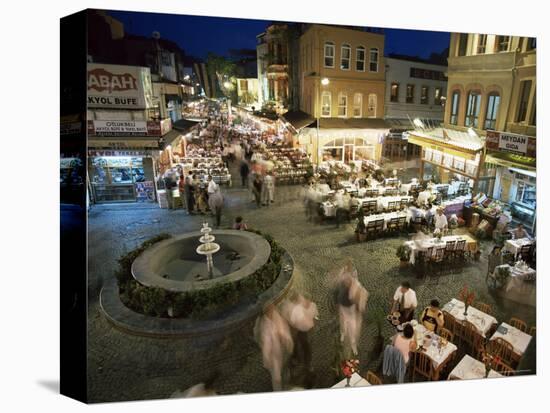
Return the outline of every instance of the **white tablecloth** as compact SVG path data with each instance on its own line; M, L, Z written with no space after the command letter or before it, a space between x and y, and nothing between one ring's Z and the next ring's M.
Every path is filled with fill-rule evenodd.
M514 351L518 356L522 356L526 350L532 338L533 337L523 332L518 329L507 324L503 322L497 329L497 330L490 339L493 340L500 337L512 344ZM503 327L506 331L504 334L500 331Z
M409 203L412 199L412 197L403 195L404 196L382 196L374 197L358 198L359 203L362 204L371 201L377 201L377 210L382 210L388 207L388 202L396 202L400 203L402 199L406 199Z
M462 359L449 374L449 379L458 379L463 380L478 379L485 378L486 374L486 368L484 364L480 361L475 359L469 355L465 355ZM494 378L503 377L501 374L493 370L489 371L488 378Z
M454 298L450 302L445 305L442 309L450 313L453 317L459 321L467 320L472 323L484 338L492 326L496 325L498 322L496 318L477 309L477 308L471 306L468 308L467 317L464 316L464 303Z
M437 238L428 238L426 239L406 241L405 244L409 246L412 249L410 261L413 265L415 262L415 257L419 251L427 250L428 248L433 247L432 255L436 255L435 254L436 249L445 249L447 241L458 241L462 239L466 239L465 249L470 250L474 250L477 246L477 242L468 235L449 235L441 238L441 242L438 241Z
M371 215L364 217L364 221L365 225L368 225L368 223L374 221L382 219L384 220L384 229L388 228L387 227L388 222L393 218L407 217L407 212L405 211L401 211L397 212L391 212L373 215Z
M515 267L517 266L511 266L507 264L503 264L495 268L493 275L494 279L498 277L497 275L499 268L509 268L510 272L510 277L505 288L505 291L509 291L513 289L519 289L522 287L522 283L526 280L532 279L533 281L536 277L536 271L528 266L526 269Z
M504 247L505 250L510 252L516 255L520 252L521 247L524 246L533 244L533 241L528 239L529 238L520 238L522 239L517 239L507 240Z
M438 345L440 338L438 335L428 330L421 324L418 324L414 327L416 340L419 346L423 346L425 338L424 337L429 334L433 337L431 344L427 348L424 352L432 361L435 369L439 368L441 364L447 360L453 353L457 351L457 346L451 342L447 342L446 346L438 349Z
M350 387L361 387L370 386L371 384L357 373L353 373L351 378L350 379ZM334 388L341 388L346 387L347 381L348 380L344 378L344 379L333 386L331 387Z

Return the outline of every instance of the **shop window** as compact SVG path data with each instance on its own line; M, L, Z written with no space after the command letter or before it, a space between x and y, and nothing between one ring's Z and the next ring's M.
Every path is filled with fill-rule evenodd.
M323 160L326 161L330 160L341 161L343 160L343 147L329 147L325 146L323 149Z
M341 70L349 70L350 68L351 54L351 48L349 44L343 44L341 47L341 64L340 66Z
M465 120L465 126L470 127L477 128L479 120L480 104L481 97L479 93L473 91L468 94L467 106Z
M515 201L528 205L530 207L535 208L536 204L536 187L523 181L518 181Z
M378 65L379 53L377 48L371 48L370 51L370 56L369 71L374 72L378 72Z
M436 87L434 91L434 104L437 105L441 105L442 92L442 88L440 87Z
M429 95L429 88L426 86L422 86L421 88L421 92L420 103L423 104L428 104L429 102L428 93Z
M460 92L455 90L452 94L451 100L450 111L450 124L455 125L459 124L458 123L458 115L460 100Z
M499 52L506 52L509 50L510 40L510 36L496 36L496 51Z
M334 68L335 51L335 47L334 43L330 42L325 42L324 49L324 66L328 68Z
M353 103L353 117L358 118L362 117L362 109L363 95L360 93L356 93L354 94Z
M390 95L390 101L393 102L398 102L399 87L399 83L395 83L395 82L391 84Z
M498 111L500 100L499 94L493 93L488 96L487 107L484 125L484 129L490 129L494 130L496 126L496 122Z
M528 51L536 49L536 38L534 37L529 37L527 41L526 51Z
M321 117L330 117L331 115L331 93L325 90L322 94L321 113Z
M356 70L361 72L365 71L365 54L366 52L364 47L363 46L359 46L356 50Z
M414 103L414 85L412 84L407 84L406 93L406 103Z
M341 93L338 97L338 117L347 117L347 95Z
M516 122L523 122L526 120L527 112L529 97L531 89L532 82L530 79L525 81L521 81L520 86L520 95L519 99L518 110L516 118Z
M477 50L477 54L485 54L486 50L487 39L487 35L485 34L479 34L478 37Z

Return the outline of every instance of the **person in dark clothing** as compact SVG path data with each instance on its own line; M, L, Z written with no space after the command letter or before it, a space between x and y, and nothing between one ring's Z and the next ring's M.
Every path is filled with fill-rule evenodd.
M253 183L253 192L257 206L260 207L261 205L261 196L263 184L259 174L256 174Z
M250 170L248 165L247 162L243 161L242 160L240 167L240 173L242 182L242 186L243 188L246 187L247 183L247 181Z
M191 171L190 171L187 177L186 177L184 189L186 201L187 203L187 213L191 215L194 211L194 191L195 189L193 175Z
M174 200L173 196L172 191L176 184L173 179L172 172L165 173L164 180L165 191L168 207L168 209L174 209Z

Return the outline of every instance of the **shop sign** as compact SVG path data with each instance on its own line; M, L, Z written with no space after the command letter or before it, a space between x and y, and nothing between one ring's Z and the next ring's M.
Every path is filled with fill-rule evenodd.
M100 120L94 120L92 121L88 121L88 134L91 136L115 136L119 137L126 136L161 136L163 128L162 122L148 121L139 121L127 120L129 121L111 120L106 121ZM165 124L164 126L165 130L167 127Z
M130 150L88 150L88 156L93 157L107 157L114 156L118 157L122 156L137 157L143 157L147 156L144 151Z
M529 136L516 134L505 132L491 131L487 131L486 144L487 149L498 150L496 151L507 152L523 155L530 157L536 158L536 138Z
M113 108L144 109L152 106L152 91L150 75L150 69L144 67L113 65L89 63L87 67L87 99L88 107L93 108Z

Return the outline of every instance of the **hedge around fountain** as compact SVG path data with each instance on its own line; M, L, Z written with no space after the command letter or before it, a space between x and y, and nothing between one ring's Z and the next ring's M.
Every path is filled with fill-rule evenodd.
M281 272L282 266L281 261L285 251L275 241L271 236L254 230L250 230L266 239L272 249L267 263L246 278L230 283L219 282L208 288L182 292L172 291L157 287L147 286L140 283L132 276L131 268L134 261L141 253L156 243L172 237L168 234L161 234L146 241L139 247L122 256L118 261L119 267L115 274L121 302L132 311L146 316L171 319L176 318L188 318L196 320L212 319L218 315L228 311L239 305L252 303L257 300L258 296L271 287Z

